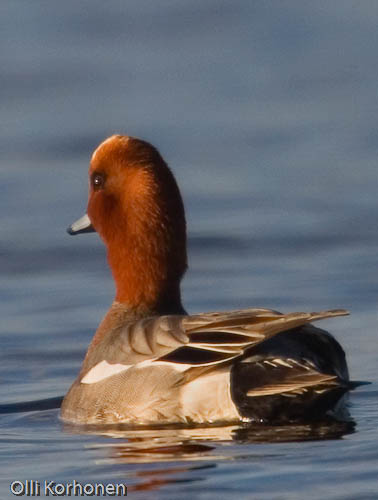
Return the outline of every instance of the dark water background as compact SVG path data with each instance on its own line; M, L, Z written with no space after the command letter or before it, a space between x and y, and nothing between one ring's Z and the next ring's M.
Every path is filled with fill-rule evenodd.
M190 269L183 283L185 306L192 312L253 306L269 307L285 311L346 307L353 315L323 323L345 346L353 379L372 381L352 394L350 405L356 428L299 427L247 430L241 427L87 432L61 425L57 409L0 414L0 497L12 498L8 486L13 479L127 482L130 498L167 498L338 499L378 499L378 362L377 358L378 236L378 3L373 1L190 1L76 1L2 0L0 7L0 151L0 343L0 405L9 405L63 395L75 377L92 334L112 300L113 289L102 244L95 234L71 238L64 232L67 225L84 213L87 193L87 165L94 147L110 133L127 133L155 143L174 170L186 204L189 229Z

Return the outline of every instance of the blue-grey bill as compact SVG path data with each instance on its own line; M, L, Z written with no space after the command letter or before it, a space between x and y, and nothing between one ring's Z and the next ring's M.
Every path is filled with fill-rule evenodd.
M68 234L73 235L84 233L96 232L95 231L95 230L91 223L91 222L87 214L86 214L76 221L70 226L67 229Z

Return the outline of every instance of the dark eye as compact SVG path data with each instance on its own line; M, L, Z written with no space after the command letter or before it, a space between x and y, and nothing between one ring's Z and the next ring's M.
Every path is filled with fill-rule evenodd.
M104 187L105 179L103 175L98 173L94 173L92 177L92 185L94 190L97 191L103 188Z

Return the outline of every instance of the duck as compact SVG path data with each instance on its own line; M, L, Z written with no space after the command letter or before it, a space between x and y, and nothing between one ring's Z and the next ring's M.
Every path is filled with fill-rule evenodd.
M262 308L188 314L182 305L180 284L187 267L186 221L183 201L174 175L156 148L144 140L124 135L112 135L100 144L91 157L89 169L89 194L86 214L67 228L70 235L97 232L107 248L107 258L115 284L115 298L92 339L77 377L63 399L60 415L63 421L76 424L185 425L221 424L237 422L282 423L321 419L337 411L351 387L345 353L338 341L329 333L313 325L315 321L349 314L345 309L288 313Z

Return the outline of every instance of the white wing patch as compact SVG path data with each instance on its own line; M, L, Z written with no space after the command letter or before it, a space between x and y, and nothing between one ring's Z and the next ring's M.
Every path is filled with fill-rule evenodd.
M145 369L150 367L163 366L168 366L174 370L180 372L184 372L193 366L189 364L173 363L160 361L148 360L132 365L127 365L118 363L116 364L110 364L105 359L92 368L88 372L81 380L81 383L86 384L91 384L96 383L109 377L127 370L131 368L136 369Z
M116 364L111 364L104 360L103 360L88 371L88 373L81 379L81 383L86 384L92 384L100 381L120 372L128 370L132 366L118 363Z
M144 369L144 368L160 366L169 367L174 370L180 372L184 372L189 369L193 367L193 365L189 364L181 363L177 363L162 361L156 361L152 360L146 360L137 364L133 366L138 369Z

